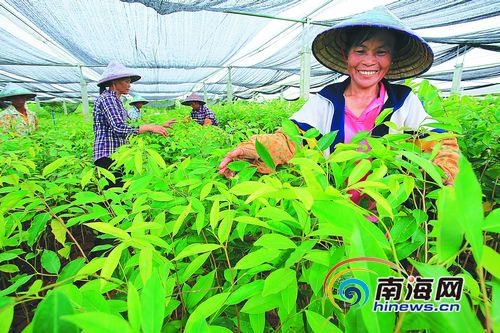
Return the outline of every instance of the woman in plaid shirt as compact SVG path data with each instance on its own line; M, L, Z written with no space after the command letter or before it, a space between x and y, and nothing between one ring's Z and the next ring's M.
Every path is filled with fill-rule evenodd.
M187 106L191 106L192 110L190 115L192 119L201 125L209 125L220 126L212 110L205 106L204 100L196 93L192 93L191 95L187 97L185 101L181 103Z
M111 61L103 73L101 78L97 84L100 88L100 95L95 102L93 113L94 123L93 127L94 131L93 159L95 165L109 170L113 160L110 156L121 146L129 142L129 136L140 134L146 132L152 132L167 137L168 133L165 127L169 127L176 120L168 120L164 125L150 124L135 126L128 124L128 115L120 99L121 95L128 94L132 82L139 80L140 76L132 70L115 61ZM123 185L120 179L123 173L119 171L115 171L116 182L110 186L119 186Z

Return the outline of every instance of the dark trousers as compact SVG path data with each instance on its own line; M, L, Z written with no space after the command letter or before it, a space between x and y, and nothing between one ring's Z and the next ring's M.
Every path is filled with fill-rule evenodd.
M117 169L111 170L110 167L114 160L108 157L102 157L94 162L95 165L104 169L112 171L112 172L115 177L115 183L108 179L109 183L104 189L106 189L105 190L112 187L122 187L124 184L122 180L123 174L123 169Z

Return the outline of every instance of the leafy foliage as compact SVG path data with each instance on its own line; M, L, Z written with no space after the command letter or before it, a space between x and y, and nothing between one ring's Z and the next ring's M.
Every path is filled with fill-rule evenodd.
M498 293L497 242L498 208L485 215L482 202L499 202L490 180L498 181L498 134L494 128L498 121L498 99L491 97L480 100L469 98L440 100L431 89L428 100L437 117L445 111L452 120L439 122L440 127L452 126L457 133L468 133L460 137L465 157L455 187L443 187L440 172L430 161L432 155L421 152L406 134L372 138L361 132L352 144L341 144L327 160L321 151L333 141L334 134L321 138L316 148L302 147L288 166L279 166L274 174L259 177L247 162L232 163L237 175L229 181L217 174L217 165L228 150L249 135L274 131L280 124L287 132L294 128L285 119L302 104L274 101L259 106L245 102L213 107L222 127L200 126L194 122L174 124L168 138L146 134L132 139L130 145L121 147L114 157L126 173L124 188L104 189L113 173L93 167L91 159L92 128L77 115L59 116L55 128L50 118L41 118L41 130L31 137L0 142L4 158L0 159L0 271L0 332L20 324L13 320L25 304L37 305L33 320L24 331L65 332L180 332L331 332L352 331L385 332L396 329L450 332L467 326L476 333L499 322L489 322L498 311L491 297ZM323 295L322 284L330 268L342 260L366 255L392 261L402 268L432 277L451 275L464 276L466 293L460 313L430 313L386 314L346 307L337 310ZM145 109L146 120L160 123L167 118L181 118L190 111L185 109L164 112L153 108ZM375 285L374 275L355 272L355 276ZM364 195L358 206L349 199L354 190ZM383 275L389 270L369 264L365 267ZM366 152L358 150L364 139L372 148ZM318 133L306 132L303 137L315 137ZM366 217L376 217L377 223L370 222Z

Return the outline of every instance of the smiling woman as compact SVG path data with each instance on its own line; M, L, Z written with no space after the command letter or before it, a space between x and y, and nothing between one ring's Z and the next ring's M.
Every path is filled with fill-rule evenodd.
M324 87L320 92L309 100L299 111L289 118L304 132L315 127L322 136L337 130L335 139L329 148L323 152L327 158L338 143L350 143L352 138L361 131L371 132L372 136L380 136L390 133L402 133L404 127L416 131L431 120L418 98L408 86L391 84L388 80L403 79L416 76L428 70L433 63L433 52L427 43L384 7L379 7L370 11L354 16L319 34L314 40L312 46L313 53L319 62L333 70L349 76L345 81ZM255 141L264 142L276 165L285 163L294 155L293 142L282 132L276 134L252 138L250 142L243 143L227 154L219 166L221 174L230 177L235 174L227 168L228 163L234 160L252 160L259 166L259 156L256 152ZM458 147L455 137L441 140L442 147L433 161L447 176L446 183L452 184L457 173ZM375 119L385 109L392 109L384 120L393 122L397 128L390 128L383 124L375 127ZM261 166L258 171L268 173L273 170ZM283 152L292 152L284 157Z

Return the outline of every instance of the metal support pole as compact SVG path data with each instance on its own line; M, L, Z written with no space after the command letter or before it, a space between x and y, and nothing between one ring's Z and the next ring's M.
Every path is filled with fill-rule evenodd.
M39 113L41 108L40 106L40 102L38 98L39 97L35 97L36 107L36 112Z
M66 102L63 98L63 104L64 114L67 115L67 113L68 115Z
M88 96L87 83L83 75L82 68L82 66L79 66L80 72L80 77L81 93L82 99L83 113L85 121L90 121L89 114Z
M284 90L285 88L284 85L281 89L280 94L280 101L284 101Z
M203 83L203 94L205 103L208 103L208 99L206 87L206 83L204 81Z
M451 91L450 90L451 95L455 95L459 96L460 94L460 85L461 81L464 62L465 56L465 52L462 56L462 60L459 64L459 52L460 46L458 46L457 55L457 62L455 65L453 76Z
M310 83L311 61L311 49L308 42L305 39L306 31L309 26L309 17L307 20L308 23L303 24L302 38L303 46L301 52L301 61L300 84L300 97L308 101L310 90Z
M232 103L233 97L232 82L231 67L228 67L228 73L227 90L227 101L228 103Z

